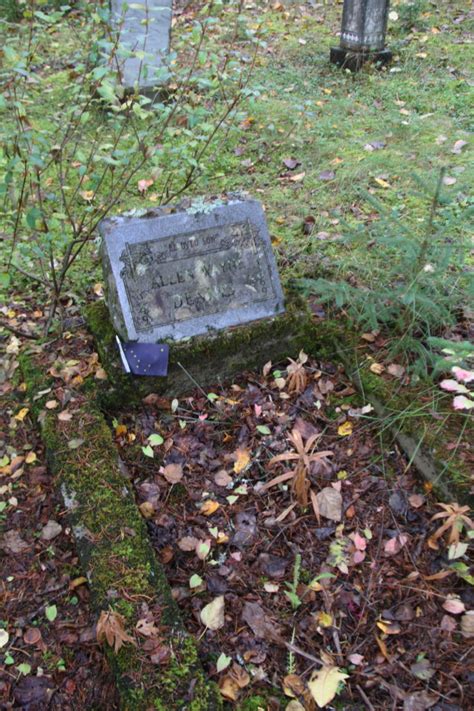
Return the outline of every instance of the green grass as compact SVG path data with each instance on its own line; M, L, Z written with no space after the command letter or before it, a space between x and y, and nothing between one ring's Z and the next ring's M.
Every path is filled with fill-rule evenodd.
M396 207L413 231L413 239L420 237L421 219L427 215L429 199L420 195L412 174L418 173L433 189L442 166L457 182L445 189L447 194L465 200L474 177L469 144L458 156L451 151L456 140L467 140L473 121L474 93L467 58L470 48L468 18L456 24L454 20L469 11L469 3L465 0L455 3L431 2L411 29L402 28L401 23L390 23L388 42L396 57L388 71L379 71L368 65L356 76L328 64L329 47L337 42L341 5L302 10L295 6L275 10L266 6L245 10L252 26L262 25L266 33L267 48L261 51L251 83L261 94L243 104L237 121L245 127L231 133L202 160L201 176L191 192L202 194L241 189L247 190L264 203L283 278L334 274L341 278L356 274L358 261L368 259L367 249L354 250L338 243L342 221L370 223L379 217L363 197L366 190L390 208ZM61 111L71 84L71 65L80 59L85 31L80 16L72 15L53 27L46 28L38 53L38 85L31 85L31 120L46 126L49 112ZM75 289L80 292L102 278L92 249L72 272ZM166 175L162 174L146 196L140 195L135 181L117 206L115 212L151 204L150 195L158 194ZM234 4L223 8L222 21L207 39L211 48L229 41L227 17L236 15ZM107 116L98 112L84 134L84 143L107 130ZM302 162L292 173L306 173L300 182L279 178L286 170L281 160L292 156ZM315 218L314 233L309 237L302 232L303 219L310 214ZM363 147L376 140L386 143L383 149L370 152ZM176 127L175 144L188 140L186 132ZM335 171L334 180L324 181L319 178L321 171ZM206 100L205 94L195 97L196 105ZM238 38L241 49L246 47L244 39ZM374 254L374 269L380 268Z

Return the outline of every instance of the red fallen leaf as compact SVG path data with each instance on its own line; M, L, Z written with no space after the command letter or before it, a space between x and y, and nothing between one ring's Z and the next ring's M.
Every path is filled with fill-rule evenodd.
M384 551L386 556L390 556L395 555L405 546L409 539L408 535L404 533L400 534L400 535L388 540L384 546Z
M23 636L23 640L26 644L30 645L34 645L41 641L42 637L41 631L37 628L27 628Z

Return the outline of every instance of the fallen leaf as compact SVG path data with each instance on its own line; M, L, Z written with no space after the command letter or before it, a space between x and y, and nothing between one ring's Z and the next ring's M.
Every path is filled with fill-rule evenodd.
M402 533L398 536L396 536L390 539L385 543L384 550L386 556L391 556L396 554L405 546L409 539L407 534Z
M334 179L335 177L335 172L330 170L326 170L321 172L318 176L319 179L325 181L330 181Z
M183 475L183 469L181 464L177 463L170 463L164 467L160 468L160 472L164 477L168 483L173 484L177 484L182 479Z
M223 595L217 597L211 602L202 608L200 614L200 618L203 624L210 630L217 630L223 628L225 621L224 613L225 607L225 599Z
M339 667L326 665L312 675L308 683L308 687L313 698L316 702L318 707L322 708L329 704L336 695L340 683L345 681L350 676L338 668Z
M397 378L401 378L403 377L405 373L405 369L404 367L394 363L391 363L387 368L387 372L391 375Z
M220 507L220 503L212 499L207 499L209 500L204 501L200 508L200 513L206 516L210 516L216 512Z
M139 505L139 509L142 515L145 519L149 519L153 516L155 512L155 508L153 504L149 501L146 501Z
M248 465L250 461L250 451L244 448L240 448L236 450L234 455L235 459L234 466L234 472L239 473L243 471Z
M284 694L287 696L294 698L298 696L303 696L306 692L306 687L304 682L301 677L293 673L294 674L287 674L283 679L282 685Z
M232 661L232 657L227 656L223 653L221 653L217 660L216 665L216 671L219 673L224 670L229 666Z
M23 553L30 549L30 545L23 540L18 532L14 530L8 530L3 536L3 540L1 546L4 550L10 553L19 554Z
M448 391L448 392L467 393L469 392L465 385L459 383L453 379L444 379L439 384L442 389Z
M383 373L385 369L385 367L381 364L375 362L370 365L370 366L369 370L375 374L379 375Z
M404 700L403 711L425 711L433 706L438 699L438 697L425 691L420 691L406 696Z
M221 470L216 473L214 477L214 481L216 485L222 487L226 487L233 482L232 478L225 470Z
M436 671L432 668L428 659L423 659L410 666L410 670L413 675L419 679L427 681L433 677Z
M197 545L196 550L197 557L201 560L205 560L205 559L209 554L211 547L211 539L207 539L204 541L202 541Z
M474 609L465 613L461 619L461 629L462 635L466 638L474 638Z
M333 521L339 522L342 517L342 504L343 502L341 494L332 487L326 487L318 493L316 497L319 513L320 515Z
M293 175L289 177L289 180L293 182L300 182L304 179L305 175L305 172L301 172L301 173Z
M40 535L41 540L50 541L57 537L62 531L62 526L54 520L49 520L43 528Z
M37 628L31 628L26 629L23 635L23 640L26 644L30 645L34 645L41 641L42 637L41 631Z
M285 158L287 159L283 159L283 164L290 170L294 170L297 166L301 165L301 161L297 159L291 158Z
M109 646L113 646L116 654L125 643L130 643L136 646L136 642L126 631L124 625L125 621L123 616L118 613L111 610L107 611L103 610L100 615L97 625L96 631L97 641L100 643L106 640Z
M454 185L457 181L457 179L455 177L451 176L444 176L442 181L444 185L449 186Z
M144 194L148 189L150 187L153 185L154 181L153 179L142 179L138 181L138 189L140 193Z
M353 426L351 422L350 421L346 421L338 427L338 435L341 436L348 436L352 434L353 430Z
M451 596L446 599L442 606L448 613L456 615L465 612L465 606L458 596Z
M463 395L459 395L454 398L452 404L454 409L458 410L465 409L474 409L474 400L472 400Z
M178 546L180 550L187 552L195 551L197 546L200 542L199 539L192 536L185 536L178 541Z
M413 494L409 496L408 500L410 504L413 508L419 508L425 504L426 503L426 499L423 495L419 494Z
M451 152L455 154L459 154L461 153L463 148L467 145L467 142L461 139L457 140L454 144Z
M4 629L0 629L0 648L3 648L8 643L9 639L9 633Z

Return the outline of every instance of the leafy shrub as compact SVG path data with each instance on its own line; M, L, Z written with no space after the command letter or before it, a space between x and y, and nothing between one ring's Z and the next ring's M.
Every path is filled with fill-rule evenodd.
M388 210L370 195L366 198L381 216L369 226L359 225L355 230L346 225L347 232L343 240L348 250L353 249L358 256L365 245L367 259L354 265L353 273L348 275L344 256L334 266L346 272L346 279L340 280L326 278L298 280L297 285L303 292L317 295L322 303L331 304L344 311L355 324L365 329L388 328L393 335L391 355L406 353L425 374L432 357L431 337L441 334L447 326L455 324L459 315L474 295L474 275L467 260L471 246L467 226L474 213L474 204L466 198L450 201L441 195L443 173L438 182L421 239L415 236L410 226L402 221L396 209Z
M47 330L56 312L71 268L88 244L94 240L97 224L114 210L137 197L137 185L154 183L157 203L169 202L191 186L200 175L205 155L211 148L218 153L219 137L224 141L233 127L240 101L250 93L247 87L259 41L248 31L242 55L228 47L213 53L205 42L218 20L206 8L186 30L181 42L186 61L181 64L173 52L161 70L156 83L169 86L168 96L159 91L151 98L136 94L125 96L114 69L116 58L134 54L120 45L109 21L109 10L106 4L85 3L82 16L69 19L80 31L81 47L64 63L70 70L58 73L59 88L44 87L38 68L52 64L47 48L49 34L60 30L68 7L48 12L37 10L35 2L29 2L29 11L15 33L7 32L3 49L4 61L0 71L0 117L0 196L4 209L1 227L8 237L7 271L20 270L42 284L50 295L51 303ZM143 52L137 55L144 64Z

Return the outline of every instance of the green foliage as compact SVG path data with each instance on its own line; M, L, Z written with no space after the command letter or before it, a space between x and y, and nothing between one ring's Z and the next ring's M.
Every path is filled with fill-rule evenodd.
M299 596L297 591L300 580L301 568L301 554L297 553L295 559L293 573L293 579L291 583L286 583L288 590L285 591L285 596L287 597L291 604L293 611L296 611L301 604L301 600Z
M344 311L361 329L390 329L394 336L391 346L391 356L406 353L424 373L431 358L430 337L435 336L445 327L455 323L458 315L474 297L474 279L469 264L469 246L468 225L474 213L474 203L462 195L449 201L441 195L442 173L421 234L417 238L410 224L402 220L399 208L388 209L371 195L367 194L367 200L377 212L376 217L368 227L362 224L354 229L347 225L343 244L346 249L357 253L358 259L352 271L348 269L347 252L342 254L335 266L346 274L343 280L322 278L298 280L297 285L303 292L315 294L323 303L332 304ZM366 260L359 259L364 247L369 254Z
M108 6L89 2L82 6L82 15L66 17L69 5L50 11L38 9L38 3L29 0L25 3L24 20L13 33L5 33L4 60L0 73L3 96L0 100L0 175L0 200L5 208L1 226L11 238L7 257L8 271L21 266L50 293L51 303L47 331L60 303L70 270L87 245L93 241L99 222L128 201L130 192L143 194L152 183L157 191L154 199L160 204L171 201L193 185L200 174L205 153L218 147L220 134L226 139L232 130L241 99L249 95L248 81L259 42L253 33L248 33L245 56L228 48L211 51L206 42L218 19L204 9L175 43L178 50L185 47L188 62L179 64L174 53L156 75L157 89L153 97L141 95L139 91L126 95L119 79L121 58L131 53L121 46L111 28ZM81 42L72 58L73 71L58 76L59 87L51 84L47 72L38 72L38 67L52 61L45 46L47 30L52 24L57 32L67 30L80 32ZM137 51L145 73L147 60ZM161 88L165 83L169 88L168 97Z

